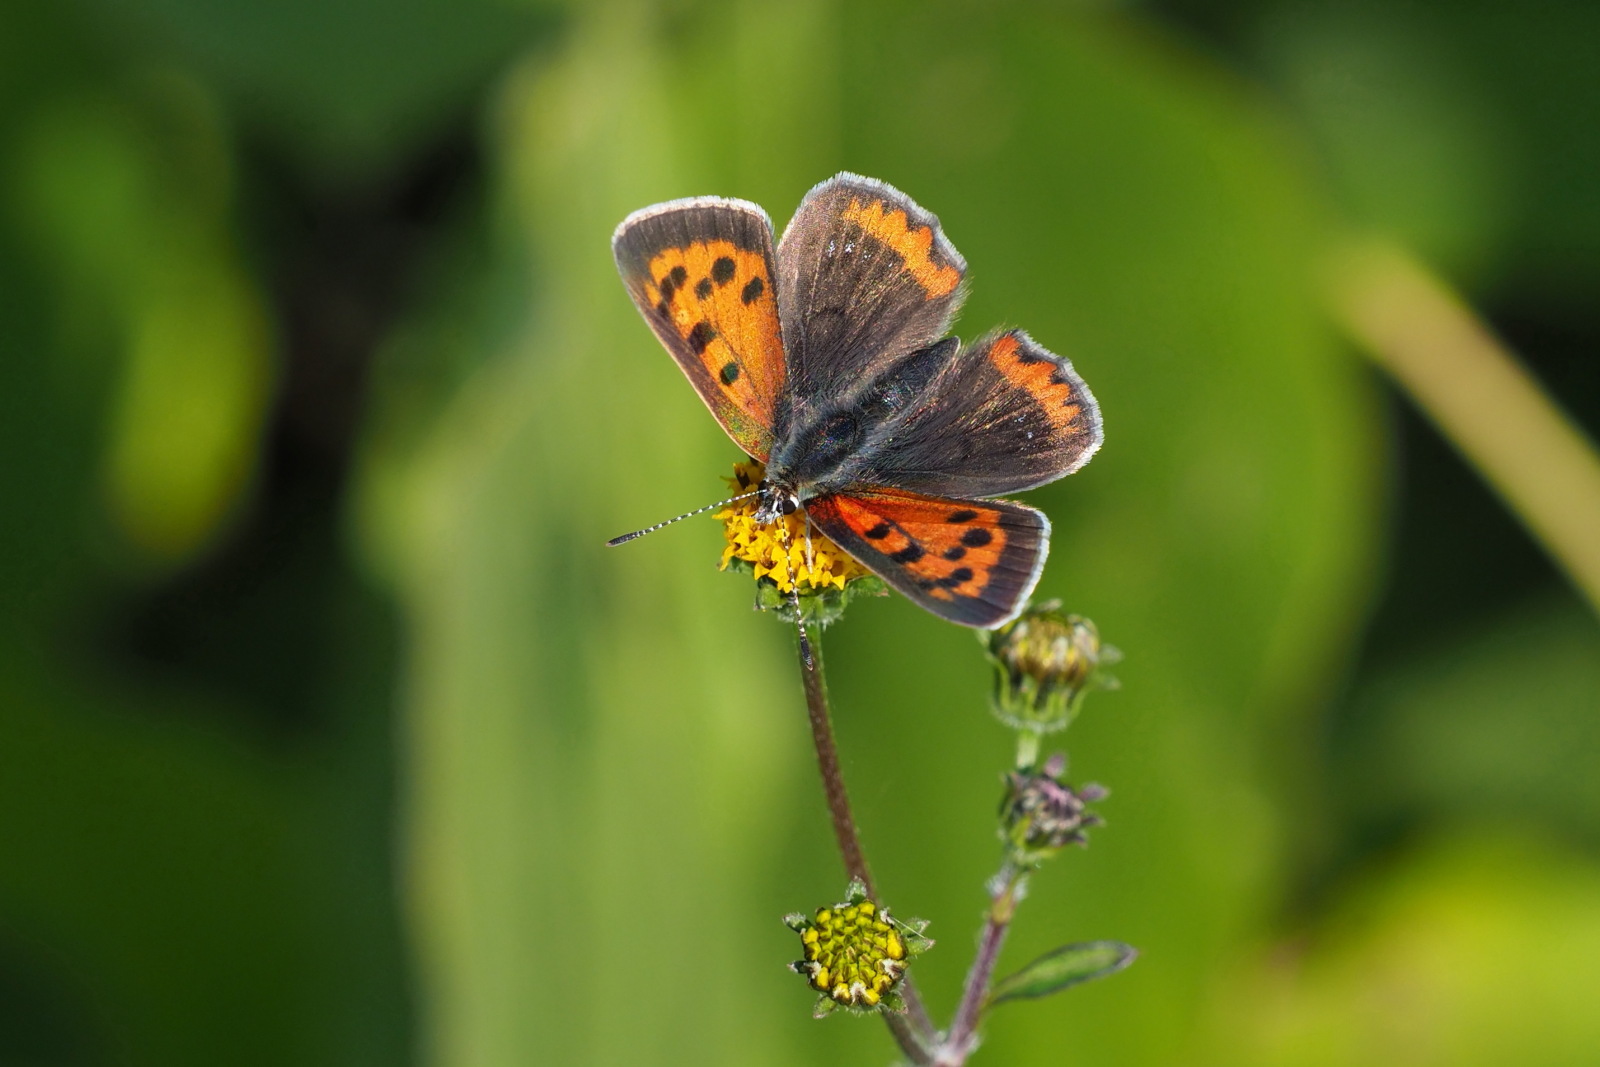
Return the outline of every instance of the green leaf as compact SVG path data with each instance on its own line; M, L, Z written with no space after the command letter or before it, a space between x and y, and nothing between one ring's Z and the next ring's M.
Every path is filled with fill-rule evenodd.
M1137 950L1126 944L1114 941L1097 941L1063 946L1036 959L1018 971L996 983L988 1001L990 1007L1007 1000L1043 997L1073 986L1123 970L1137 958Z

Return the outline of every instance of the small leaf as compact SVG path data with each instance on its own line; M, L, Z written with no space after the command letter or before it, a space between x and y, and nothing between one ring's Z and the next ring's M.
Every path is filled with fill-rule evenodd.
M988 1001L990 1007L1008 1000L1043 997L1069 987L1114 973L1127 967L1137 956L1137 950L1123 943L1114 941L1098 941L1064 946L1036 959L1016 972L996 982Z

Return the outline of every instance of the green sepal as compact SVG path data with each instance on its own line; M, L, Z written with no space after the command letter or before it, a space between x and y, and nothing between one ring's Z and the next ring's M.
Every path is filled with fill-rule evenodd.
M1126 968L1137 958L1137 950L1123 943L1114 941L1098 941L1063 946L1036 959L1012 974L996 982L986 1003L986 1009L1008 1000L1029 999L1047 996L1072 986L1106 976Z
M898 992L891 990L875 1005L841 1003L826 994L821 995L820 1001L827 1001L827 1007L820 1003L814 1007L813 1018L819 1019L836 1012L841 1012L854 1016L871 1016L883 1013L904 1014L907 1010L905 1002Z
M900 930L906 949L908 959L914 958L934 947L935 940L927 937L924 932L930 923L925 919L898 920L891 916L890 920Z
M885 596L888 590L882 580L870 574L847 580L843 589L829 586L819 590L806 585L801 586L797 597L781 592L774 580L765 576L756 581L755 608L759 611L772 611L786 622L793 624L799 621L808 626L826 626L839 620L850 603L859 596ZM747 561L732 559L729 567L753 573L753 565ZM796 608L798 602L798 621Z
M870 899L865 883L859 878L854 878L848 883L845 893L845 906L855 905Z
M845 1006L824 994L819 996L814 1006L812 1015L813 1019L823 1019Z
M794 932L801 932L811 925L811 917L803 913L795 912L784 915L782 922Z

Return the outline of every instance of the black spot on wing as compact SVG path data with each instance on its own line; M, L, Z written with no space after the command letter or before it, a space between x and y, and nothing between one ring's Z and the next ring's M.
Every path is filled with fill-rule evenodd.
M696 285L694 290L697 297L702 301L710 297L713 290L713 286L710 278L702 278Z
M719 375L721 380L724 385L731 386L740 376L740 366L735 362L730 361L722 367Z
M865 537L872 540L880 540L888 536L893 528L886 522L881 522L863 533Z
M962 536L962 543L968 547L977 548L988 545L992 540L992 535L988 529L974 527L965 531Z
M946 521L953 524L960 524L968 522L977 517L979 513L977 511L969 509L960 509L949 514Z
M953 571L947 576L938 580L937 584L948 589L954 589L972 580L974 573L970 568L962 567Z
M741 300L745 305L749 305L758 299L764 291L765 286L762 278L758 276L752 278L743 288L741 292Z
M696 355L702 354L711 341L716 338L717 332L708 321L702 320L693 327L687 339L689 344Z
M956 561L961 559L966 555L967 549L959 544L946 550L942 554L944 559L951 561Z
M911 542L901 549L893 553L889 554L888 558L895 562L907 564L918 562L926 553L922 546L915 542Z
M736 271L736 265L733 259L725 256L718 258L713 262L711 276L718 286L725 285L733 279Z

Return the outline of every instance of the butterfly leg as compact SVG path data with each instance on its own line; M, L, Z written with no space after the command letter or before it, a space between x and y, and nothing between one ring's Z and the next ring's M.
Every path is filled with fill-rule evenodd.
M779 519L780 541L783 547L786 571L791 584L790 597L798 632L799 648L803 665L808 672L814 670L814 658L802 615L798 589L798 580L789 557L792 550L791 539L787 523ZM809 521L807 527L807 544L808 558L810 548Z

